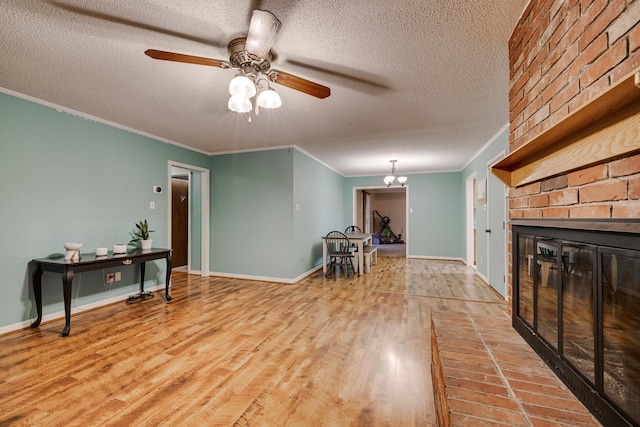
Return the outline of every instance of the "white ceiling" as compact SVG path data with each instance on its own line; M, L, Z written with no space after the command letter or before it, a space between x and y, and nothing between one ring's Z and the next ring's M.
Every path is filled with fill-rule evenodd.
M404 1L372 0L289 0L285 1L187 0L1 0L0 13L0 88L70 109L119 126L208 153L215 153L295 145L345 176L384 174L390 170L389 160L396 159L399 173L459 170L508 123L508 39L528 0L426 0ZM331 87L331 97L320 99L274 84L284 103L280 110L261 110L259 116L238 115L227 110L228 84L236 72L217 68L151 59L143 53L148 48L228 60L227 42L247 31L252 9L268 9L284 23L274 45L272 67Z

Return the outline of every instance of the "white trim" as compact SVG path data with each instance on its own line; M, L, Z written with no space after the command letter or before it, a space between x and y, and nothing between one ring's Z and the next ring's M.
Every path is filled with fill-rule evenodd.
M71 307L71 315L94 309L115 303L127 300L131 293L130 291L129 293L121 294L110 298L97 301L79 306ZM27 328L37 319L32 318L30 319L13 324L0 327L0 336L4 334ZM65 312L64 310L42 315L41 328L44 323L65 318ZM145 291L152 291L150 292L165 290L165 283L152 286L145 286ZM164 298L164 296L157 295L156 297Z
M296 145L293 145L294 148L305 155L313 160L314 160L322 165L327 168L344 177L346 177L345 176L333 167L329 165L324 162Z
M464 263L464 259L461 257L452 257L436 256L432 256L426 255L428 256L416 255L410 255L406 258L419 259L431 259L436 260L455 261L459 261Z
M322 265L319 265L293 279L262 276L247 275L231 273L215 272L209 272L210 277L211 276L229 278L246 280L259 281L279 283L294 284L312 274L322 269Z
M463 170L467 167L482 153L504 132L509 129L509 123L507 123L486 143L485 144L481 149L477 151L475 155L465 164L461 170Z
M234 150L230 150L217 152L213 152L207 153L212 156L216 156L234 154L238 154L256 152L268 151L288 149L295 148L295 145L280 145L278 146L274 146L255 148L244 149Z
M477 266L473 262L475 248L474 231L474 224L475 220L473 212L475 200L474 199L474 182L477 178L477 174L474 172L466 178L465 183L465 230L466 240L465 255L466 259L465 264L477 270Z
M62 112L109 126L132 133L180 147L185 149L203 154L210 155L211 153L164 138L113 122L66 107L46 101L4 88L0 87L0 93L2 93L50 108L54 109L59 112Z
M492 287L489 281L489 279L476 270L476 275L482 280L492 289L495 291L496 291L495 288Z
M508 246L507 237L508 233L506 229L507 218L506 213L506 197L502 197L502 206L505 228L502 229L502 236L504 239L504 246L505 250L503 255L504 257L503 263L504 267L501 285L504 291L502 292L496 289L500 295L504 294L505 301L507 298L507 280L506 280L508 273ZM496 176L490 177L491 173L490 168L497 162L506 156L506 150L502 150L487 162L487 192L486 215L487 229L490 229L491 217L490 191L489 190L490 184L489 179L498 179ZM487 239L487 276L491 277L491 259L490 236ZM506 187L499 179L498 182L502 184L503 189ZM487 283L492 286L487 278Z
M168 163L168 182L167 191L168 207L167 224L169 247L171 240L171 227L172 229L171 218L172 215L171 210L172 203L171 196L171 171L172 167L176 167L202 173L201 182L201 271L201 277L208 277L210 253L210 235L209 231L210 217L210 196L209 192L210 170L205 168L169 160Z
M207 155L212 156L243 153L285 149L293 147L331 170L346 178L374 176L385 176L380 174L362 175L345 175L329 165L295 145L285 145L238 150L231 150L219 152L212 152L199 149L165 138L129 127L94 116L66 107L8 89L0 87L0 93L4 93L8 95L54 109L59 112L62 112L103 124L132 133L173 145L185 149ZM501 134L508 128L509 124L507 123L461 168L457 169L437 171L425 171L407 172L406 175L419 174L461 172Z

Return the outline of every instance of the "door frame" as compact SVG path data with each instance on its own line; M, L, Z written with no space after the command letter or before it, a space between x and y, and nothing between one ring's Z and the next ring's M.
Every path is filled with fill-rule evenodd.
M209 263L210 257L209 253L210 243L210 196L209 191L210 173L209 169L170 160L168 162L167 176L168 188L167 194L168 204L167 226L168 234L168 242L172 241L172 180L172 167L184 169L191 171L202 173L201 186L201 192L200 196L201 200L201 250L200 275L203 277L209 277ZM191 256L189 251L188 259L189 267L191 263ZM191 233L191 227L189 227L189 233ZM191 237L189 234L189 240L191 243Z
M466 265L476 269L478 268L475 262L476 244L476 240L474 237L474 232L477 228L476 224L474 208L475 208L475 183L478 175L474 172L466 178L465 182L466 192Z
M503 193L501 209L504 217L502 232L502 237L505 250L502 256L504 257L503 262L504 269L502 273L503 277L502 283L505 299L507 299L507 285L508 263L508 234L506 226L508 220L507 213L507 207L505 191L506 185L502 184ZM491 167L506 156L506 151L504 149L487 162L487 196L486 207L487 211L486 216L486 229L491 229L491 211L490 180L497 180L499 181L497 177L491 173ZM487 237L487 279L491 281L491 247L490 249L491 238Z
M409 258L409 231L410 225L409 216L410 212L409 203L409 185L402 186L405 190L405 219L406 229L404 233L403 232L405 243L406 241L405 250L405 258ZM358 205L357 207L358 199L357 194L358 190L383 189L387 189L389 188L385 185L381 186L372 186L352 187L352 223L355 224L357 223L358 213ZM375 231L373 228L371 231Z

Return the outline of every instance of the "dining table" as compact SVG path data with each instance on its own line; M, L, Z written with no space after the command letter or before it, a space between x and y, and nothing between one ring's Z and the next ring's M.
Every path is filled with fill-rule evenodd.
M356 244L358 249L357 251L358 265L358 274L362 274L364 270L364 245L371 244L372 238L372 233L350 233L346 234L349 244ZM323 273L326 274L327 270L327 259L328 255L327 246L324 241L327 236L323 236ZM346 239L344 243L347 243Z

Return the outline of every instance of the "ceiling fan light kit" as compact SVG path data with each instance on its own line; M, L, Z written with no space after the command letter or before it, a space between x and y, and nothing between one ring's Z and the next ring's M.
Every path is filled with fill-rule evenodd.
M236 96L231 96L228 102L228 107L231 111L239 113L246 113L252 111L252 106L251 102L248 98L244 97Z
M260 58L264 58L268 57L270 51L276 36L282 25L280 21L269 11L257 9L253 11L249 30L246 42L246 50L251 54L255 55Z
M259 107L270 109L279 108L282 104L282 99L268 83L273 82L318 98L325 98L330 96L330 88L278 70L271 69L271 49L282 24L270 11L257 9L253 11L247 38L242 37L231 40L228 44L229 61L227 61L182 54L151 49L146 50L145 54L154 59L196 64L227 69L232 68L238 70L239 74L231 80L229 87L230 98L228 102L228 108L232 111L240 113L247 113L252 111L252 104L250 98L254 97L261 90L257 98L256 115Z
M392 164L391 175L385 176L384 181L387 187L389 187L393 184L395 183L404 186L407 180L407 176L397 176L396 173L395 162L396 164L397 160L389 160Z
M232 79L229 86L229 92L232 97L235 96L245 98L250 98L256 95L256 87L253 81L247 77L243 75L238 75Z
M263 90L259 95L257 101L259 106L262 108L272 109L280 107L282 103L281 99L277 92L268 86L267 89Z

